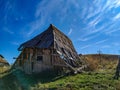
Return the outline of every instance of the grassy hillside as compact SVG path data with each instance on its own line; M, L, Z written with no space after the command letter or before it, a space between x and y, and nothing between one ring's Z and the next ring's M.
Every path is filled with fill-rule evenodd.
M68 75L62 76L58 75L58 76L55 75L50 73L46 73L35 75L29 75L25 74L21 71L20 70L16 70L14 71L10 71L0 74L0 90L120 90L120 80L114 80L113 78L115 70L109 71L103 71L95 72L97 71L91 72L84 72L80 74L74 75Z
M106 69L108 70L109 69L115 69L118 62L118 55L114 55L104 54L90 54L86 55L82 55L82 57L80 54L80 57L81 59L86 61L89 65L89 69L92 70Z

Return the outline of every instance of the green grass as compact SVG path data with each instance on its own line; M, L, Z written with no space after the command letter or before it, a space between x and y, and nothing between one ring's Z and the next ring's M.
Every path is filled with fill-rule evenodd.
M114 90L119 88L120 90L119 83L120 85L119 81L115 80L112 79L113 75L111 74L97 73L91 72L93 73L86 73L80 74L73 76L64 77L61 79L59 79L53 82L45 83L44 84L40 83L35 86L36 89L46 88L46 89L50 88L51 90L55 89L70 90Z
M45 72L42 74L38 74L30 75L24 74L22 71L18 70L14 70L16 71L12 71L6 72L1 74L0 85L0 90L120 90L120 80L113 80L114 72L113 70L105 72L107 71L104 70L103 72L102 70L98 72L85 72L80 74L74 75L68 75L62 76L53 74L49 72Z

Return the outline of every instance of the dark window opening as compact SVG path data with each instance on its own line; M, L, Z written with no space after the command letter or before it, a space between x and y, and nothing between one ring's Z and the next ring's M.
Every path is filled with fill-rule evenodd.
M37 56L37 61L43 61L43 56Z

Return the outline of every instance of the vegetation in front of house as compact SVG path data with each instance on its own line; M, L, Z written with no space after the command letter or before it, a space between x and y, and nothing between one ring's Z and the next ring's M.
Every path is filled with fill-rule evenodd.
M21 71L20 70L16 70L14 71L10 71L3 74L5 75L1 76L0 83L0 89L5 90L119 90L120 88L120 80L115 80L113 79L114 73L114 71L102 71L102 70L98 72L94 71L90 72L84 72L80 74L75 75L71 75L59 76L61 75L55 76L55 74L49 73L51 74L46 73L40 74L29 75L25 74Z

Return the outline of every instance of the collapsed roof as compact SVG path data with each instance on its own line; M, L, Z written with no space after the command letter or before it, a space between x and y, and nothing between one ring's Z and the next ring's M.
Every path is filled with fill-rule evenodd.
M50 25L47 30L46 30L32 39L20 45L21 46L17 49L21 51L22 50L25 48L41 48L39 49L44 48L50 48L55 49L57 53L61 56L61 58L65 60L66 58L68 62L68 63L72 65L72 66L76 66L76 64L71 62L71 61L75 61L79 60L79 57L73 45L71 40L63 33L53 25L51 23Z

